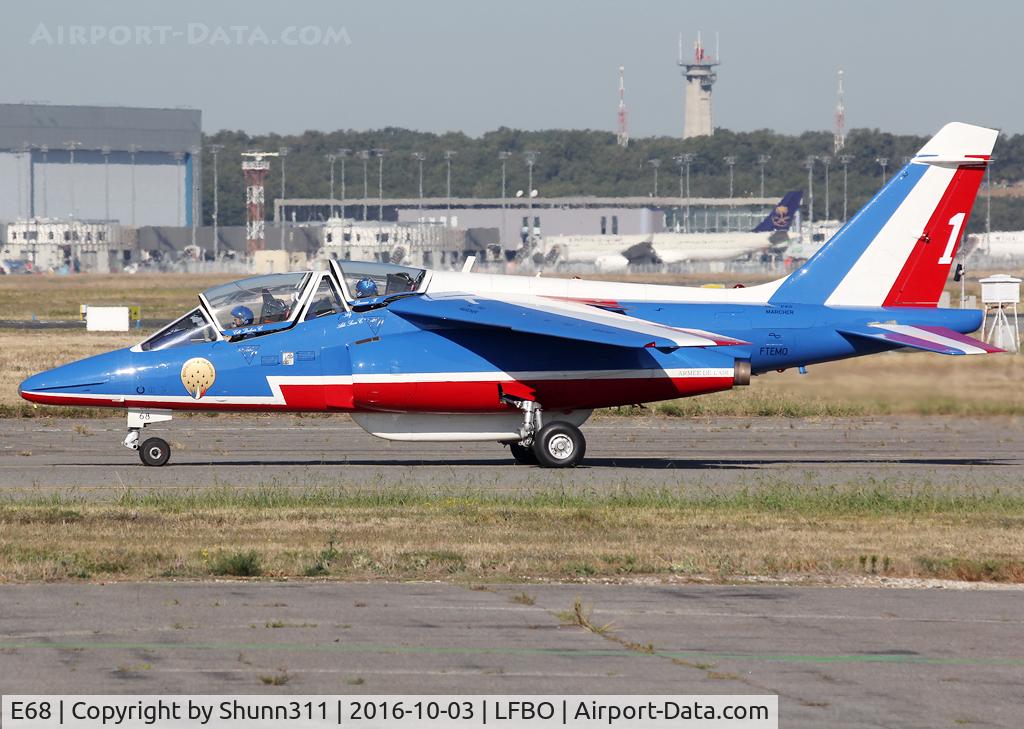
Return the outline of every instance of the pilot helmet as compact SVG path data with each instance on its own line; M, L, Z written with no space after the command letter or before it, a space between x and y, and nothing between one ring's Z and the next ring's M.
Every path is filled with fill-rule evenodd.
M358 281L355 286L355 290L357 297L361 298L377 296L378 294L378 288L376 283L372 278L366 277Z
M241 321L240 326L248 326L253 323L254 317L252 310L244 305L239 305L232 309L231 312L231 316Z

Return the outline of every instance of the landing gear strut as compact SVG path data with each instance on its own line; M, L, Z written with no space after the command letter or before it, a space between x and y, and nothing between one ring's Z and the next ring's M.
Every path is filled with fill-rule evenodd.
M128 410L127 423L128 432L122 444L129 449L138 451L142 463L147 466L163 466L169 461L171 449L169 445L165 440L156 437L147 439L140 444L142 430L149 424L168 421L172 418L171 412L165 410L155 411Z
M585 455L586 445L585 439L579 428L572 424L564 421L553 421L543 425L542 410L540 404L534 401L513 399L507 401L523 411L523 424L520 430L523 439L518 442L509 444L512 456L518 463L526 465L537 465L548 468L571 468L579 464Z

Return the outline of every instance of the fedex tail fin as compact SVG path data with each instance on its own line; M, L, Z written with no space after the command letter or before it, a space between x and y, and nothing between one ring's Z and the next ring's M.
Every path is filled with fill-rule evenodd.
M786 279L771 298L772 303L811 303L841 306L936 306L950 270L998 134L997 130L961 123L950 123L943 127L899 172L802 267Z
M751 232L764 232L789 231L794 215L798 211L802 197L802 191L791 191L786 194L765 218Z

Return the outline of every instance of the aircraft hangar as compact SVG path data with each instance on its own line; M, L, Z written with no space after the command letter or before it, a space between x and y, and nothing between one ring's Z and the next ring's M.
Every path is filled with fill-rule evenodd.
M11 221L28 218L106 220L128 225L190 226L200 191L199 149L201 144L201 114L200 110L91 106L74 106L20 103L0 105L0 220Z

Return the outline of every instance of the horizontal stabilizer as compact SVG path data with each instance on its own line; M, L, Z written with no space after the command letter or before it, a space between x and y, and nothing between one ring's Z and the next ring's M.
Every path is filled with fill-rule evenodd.
M548 336L620 347L674 349L681 347L698 347L743 345L747 342L697 329L675 328L582 304L535 297L502 298L482 297L466 294L411 296L389 304L389 311L418 325L441 327L456 325L489 327L530 334Z
M850 327L838 330L840 334L856 336L936 353L951 355L964 355L994 353L1005 351L943 326L917 326L889 323L873 323L865 325Z

